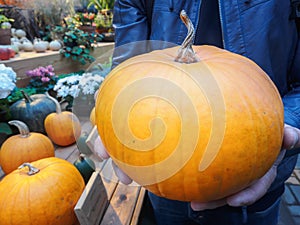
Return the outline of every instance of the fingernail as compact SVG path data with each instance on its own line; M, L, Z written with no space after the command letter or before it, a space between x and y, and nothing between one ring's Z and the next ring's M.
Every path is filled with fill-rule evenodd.
M203 203L191 202L191 208L195 211L201 211L207 209L207 204Z
M293 149L295 146L299 141L299 137L297 133L297 131L296 133L293 129L294 140L295 140L293 144L289 149Z

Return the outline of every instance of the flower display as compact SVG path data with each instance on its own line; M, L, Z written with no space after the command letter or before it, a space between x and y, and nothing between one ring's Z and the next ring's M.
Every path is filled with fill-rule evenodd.
M4 99L5 98L13 91L16 86L15 81L16 83L16 74L11 67L7 67L3 64L0 64L0 99Z
M84 13L77 13L74 15L74 19L77 24L82 25L92 26L94 21L95 15L95 13L90 13L86 12Z
M80 75L72 75L74 76L70 76L59 79L53 89L53 90L57 92L57 96L60 97L65 97L69 95L74 98L78 96L80 90L78 88L81 77Z
M7 67L3 64L0 64L0 108L1 116L0 121L2 121L2 122L7 120L10 118L9 107L10 103L8 99L8 97L12 91L16 88L16 74L12 68L11 67Z
M26 72L26 75L31 78L29 86L36 88L38 93L42 93L47 91L53 88L58 78L55 73L52 65L47 65L49 66L42 67L42 66Z
M104 79L104 77L99 74L95 73L91 73L87 72L88 73L84 73L81 75L75 75L59 79L54 87L54 91L57 91L57 96L60 97L64 97L71 96L75 98L79 96L80 92L85 95L92 94L94 94L96 90L97 90Z

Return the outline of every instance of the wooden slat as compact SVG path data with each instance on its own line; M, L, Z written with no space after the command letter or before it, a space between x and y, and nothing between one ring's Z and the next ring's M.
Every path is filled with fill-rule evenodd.
M75 149L74 150L66 159L68 161L72 163L74 163L79 157L80 153L78 149L77 148Z
M102 217L102 216L106 209L108 204L108 199L106 193L106 191L101 179L100 175L98 171L97 171L92 174L92 175L83 192L74 209L76 215L80 223L80 225L98 225Z
M137 200L140 189L140 187L138 186L130 186L124 185L119 183L115 192L112 199L111 198L109 206L107 209L102 220L101 221L100 225L129 225L131 221L131 219Z
M142 187L141 187L135 207L131 221L130 225L137 225L139 220L139 216L142 208L143 206L145 196L146 192L146 190Z
M58 147L57 145L55 152L55 156L59 158L66 159L77 149L76 144L71 145L66 147Z
M86 140L86 143L94 154L98 159L99 161L103 160L99 157L96 156L98 156L96 152L94 147L94 143L97 137L98 137L98 133L97 126L94 126L89 134L89 135Z
M111 159L107 159L109 160L106 160L104 165L101 171L100 172L101 177L104 185L106 189L106 194L107 192L108 199L111 199L114 193L119 181L113 170L111 162Z

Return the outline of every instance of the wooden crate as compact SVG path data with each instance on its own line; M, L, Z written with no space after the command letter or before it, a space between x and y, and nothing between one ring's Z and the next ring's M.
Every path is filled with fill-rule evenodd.
M77 217L81 225L105 225L109 224L118 225L137 225L139 216L143 203L146 190L135 183L130 185L125 185L119 182L113 171L111 164L111 160L110 159L103 162L103 167L98 171L94 172L74 209Z
M99 224L108 203L108 199L105 188L103 184L102 180L98 171L93 173L83 192L74 209L77 217L81 225L94 225Z
M29 79L26 75L26 71L31 70L40 66L46 66L51 64L54 68L57 75L70 73L88 69L90 64L83 65L76 61L63 57L59 52L55 51L46 51L45 53L27 52L20 52L16 57L9 60L2 60L1 63L4 63L6 66L14 68L13 69L16 73L18 77L17 84L18 87L24 87L29 83ZM94 49L90 54L95 57L95 59L99 58L102 55L112 50L114 46L113 41L108 43L101 43L96 47Z

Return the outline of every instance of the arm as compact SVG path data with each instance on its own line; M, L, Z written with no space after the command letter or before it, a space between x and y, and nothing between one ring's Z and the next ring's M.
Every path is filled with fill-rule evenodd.
M124 60L136 55L146 52L146 44L138 41L148 40L149 32L147 17L145 9L145 0L116 0L114 8L114 17L113 22L115 30L115 47L113 58L113 66L117 65ZM131 42L133 44L127 44Z
M283 98L284 107L285 123L297 128L300 128L300 38L299 36L298 42L298 46L295 55L293 64L290 75L291 85L291 89ZM288 155L292 155L295 154L300 153L300 149L299 148L287 152Z

